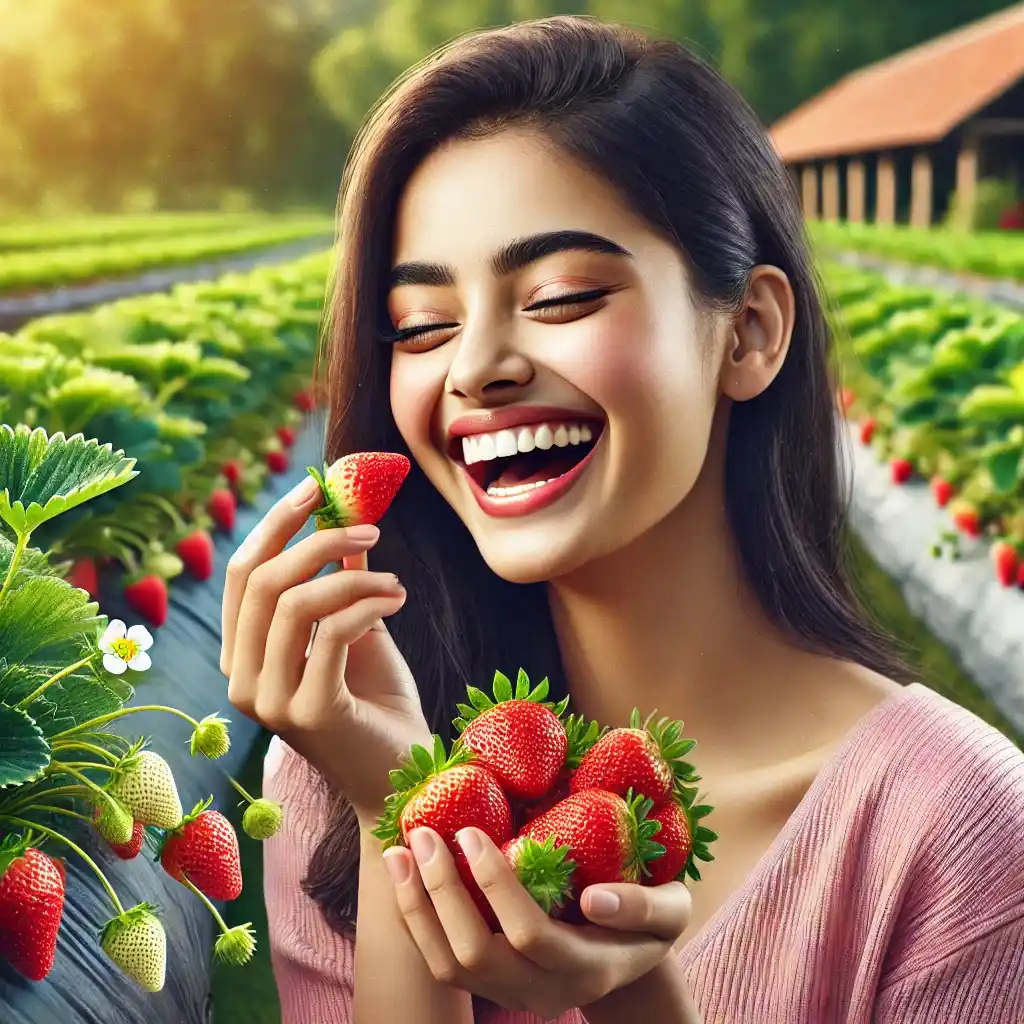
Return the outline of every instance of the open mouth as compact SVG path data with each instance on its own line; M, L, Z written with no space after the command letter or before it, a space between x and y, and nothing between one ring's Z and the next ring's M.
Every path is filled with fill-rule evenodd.
M575 473L596 445L603 429L603 422L583 419L529 425L452 439L450 454L453 459L465 466L466 473L482 495L497 501L520 498L559 482Z

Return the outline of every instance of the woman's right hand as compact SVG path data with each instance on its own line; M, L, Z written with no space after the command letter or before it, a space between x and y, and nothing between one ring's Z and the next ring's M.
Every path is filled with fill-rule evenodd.
M313 579L330 563L360 560L380 536L375 526L321 530L284 550L321 501L320 487L309 477L276 503L229 561L223 603L221 670L229 677L229 699L237 709L279 735L351 801L364 827L378 817L390 788L388 775L418 742L429 744L430 736L412 674L381 621L402 608L407 594L395 576L352 567Z

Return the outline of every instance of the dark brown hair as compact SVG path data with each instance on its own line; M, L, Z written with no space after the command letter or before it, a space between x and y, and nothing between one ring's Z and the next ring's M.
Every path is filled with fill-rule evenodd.
M443 48L400 80L371 115L354 146L342 185L337 266L328 309L327 386L330 404L328 459L359 450L407 450L391 416L388 392L389 352L374 340L387 324L385 300L396 208L405 183L422 159L443 140L478 136L514 124L536 128L567 155L603 176L650 225L680 248L704 305L725 310L740 307L753 266L772 263L787 273L796 297L796 326L787 360L773 384L757 399L734 406L729 427L726 469L726 510L748 580L766 610L800 646L899 676L901 669L857 604L842 570L844 509L829 358L830 339L794 189L758 118L717 72L677 42L651 40L639 32L585 18L556 17L466 36ZM427 718L434 731L449 734L452 708L467 683L487 683L496 668L547 676L564 693L559 658L544 585L511 585L488 570L466 529L416 466L385 520L374 562L401 577L413 599L388 623L418 682ZM358 832L352 812L341 798L304 883L334 929L354 928L358 872Z

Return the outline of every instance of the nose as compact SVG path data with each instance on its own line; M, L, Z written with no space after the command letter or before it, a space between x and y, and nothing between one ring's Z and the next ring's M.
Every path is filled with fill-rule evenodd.
M513 343L510 331L482 324L475 327L465 326L460 334L456 351L447 375L445 387L448 394L483 401L499 393L522 388L532 380L535 372L532 363Z

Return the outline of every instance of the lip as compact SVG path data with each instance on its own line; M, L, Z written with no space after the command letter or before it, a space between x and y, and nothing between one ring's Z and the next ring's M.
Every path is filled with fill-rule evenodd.
M489 495L476 481L465 466L461 468L476 501L484 513L495 518L508 518L529 515L555 502L570 490L580 477L584 470L600 447L602 438L598 438L597 442L584 458L567 472L548 485L530 490L519 496L503 497Z
M449 440L531 424L537 424L563 421L586 422L603 422L600 417L572 409L557 407L533 405L522 405L461 415L448 426L447 435Z

